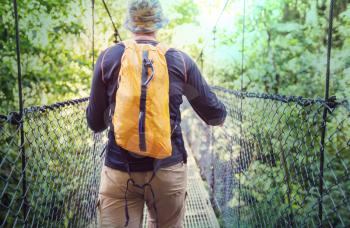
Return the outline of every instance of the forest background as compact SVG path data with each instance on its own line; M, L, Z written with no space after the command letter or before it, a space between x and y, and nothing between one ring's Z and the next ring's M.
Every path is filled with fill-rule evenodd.
M244 90L309 97L323 97L325 79L327 31L329 2L325 0L246 0L244 64ZM64 100L88 96L92 72L92 34L91 1L21 0L19 4L20 30L24 94L24 106L42 105ZM159 40L185 51L197 61L203 72L204 77L213 85L217 85L236 90L240 90L243 24L243 1L236 0L228 1L224 12L225 0L179 0L177 1L162 1L166 15L170 20L170 24L158 34ZM11 1L3 1L0 5L0 113L18 110L18 99L14 19ZM331 95L335 95L339 98L348 98L350 89L350 1L346 0L335 3L334 39L332 57L331 82ZM96 1L95 12L95 60L100 52L113 44L113 28L101 1ZM114 20L123 38L129 38L130 34L123 27L127 5L125 1L107 1ZM203 49L203 63L198 57Z

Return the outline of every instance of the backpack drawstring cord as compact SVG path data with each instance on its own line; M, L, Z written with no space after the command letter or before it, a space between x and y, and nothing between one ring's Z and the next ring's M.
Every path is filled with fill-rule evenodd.
M126 221L124 227L127 227L129 222L129 217L128 206L127 193L129 188L129 184L130 182L134 182L133 179L129 178L127 181L127 185L124 197L125 203L125 213Z
M156 227L158 227L158 213L155 200L155 194L151 184L150 184L153 179L155 175L155 172L153 171L152 175L149 181L146 183L142 185L136 184L134 180L132 178L129 169L126 170L128 170L129 178L127 181L127 184L125 193L124 198L125 202L125 206L124 211L125 209L125 215L126 221L124 227L127 227L129 223L130 218L129 215L128 206L127 193L129 189L129 184L131 183L134 187L145 190L146 187L149 187L150 191L151 191L152 199L153 202L152 205L155 212Z

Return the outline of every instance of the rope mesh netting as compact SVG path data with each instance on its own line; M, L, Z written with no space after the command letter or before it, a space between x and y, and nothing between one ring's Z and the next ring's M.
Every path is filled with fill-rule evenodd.
M350 226L350 204L349 200L350 186L349 166L350 160L350 115L349 104L345 102L326 102L318 100L250 93L242 93L217 87L213 89L228 108L228 117L223 127L206 127L187 106L183 110L183 131L190 147L201 169L202 174L210 189L211 199L219 215L223 227L290 226L301 226L312 227L321 225L333 227ZM1 194L0 215L2 226L24 225L37 226L72 226L82 227L95 224L96 212L95 206L99 182L99 175L102 163L100 157L106 141L104 133L95 135L88 129L85 118L87 98L48 106L25 109L23 122L25 139L24 145L25 161L21 156L20 129L17 114L12 114L1 118L0 138L1 156L0 167L2 171L0 185ZM321 131L323 123L322 114L325 106L329 108L324 155L324 169L320 171ZM320 174L323 174L323 189L320 193ZM319 212L320 206L322 210L322 217Z
M68 226L73 227L84 227L95 222L95 208L101 165L100 155L104 145L103 135L99 134L93 135L86 124L85 115L85 110L87 103L87 98L48 106L25 109L23 121L25 140L24 144L25 160L21 158L20 128L16 121L16 114L9 115L7 119L3 117L0 126L0 167L1 171L0 190L1 201L0 206L0 215L1 227L23 226L46 227Z
M348 227L350 223L350 204L349 200L350 190L350 177L349 173L350 153L350 111L348 102L335 103L303 98L230 91L222 88L215 88L215 92L226 105L228 112L228 116L223 128L212 128L205 125L187 108L183 113L183 120L186 127L186 137L201 169L202 175L207 182L211 193L212 201L220 215L221 224L225 227L285 227L289 226L306 227L324 226L329 227ZM324 149L324 169L320 171L321 132L323 124L323 111L325 106L329 108ZM323 191L320 187L320 175L323 175Z

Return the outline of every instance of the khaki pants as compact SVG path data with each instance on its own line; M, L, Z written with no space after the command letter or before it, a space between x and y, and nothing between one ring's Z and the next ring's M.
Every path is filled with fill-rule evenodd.
M156 227L163 228L174 228L183 227L183 222L185 210L185 203L187 179L187 166L182 162L166 168L159 169L150 183L154 193L154 200L152 194L151 189L147 187L143 189L138 188L129 183L129 187L127 193L127 203L129 214L129 222L127 227L135 228L142 227L144 203L146 203L148 210L148 228ZM98 205L100 217L100 227L124 227L126 221L125 210L125 194L129 177L128 173L117 170L104 166L102 170ZM143 185L149 181L153 172L132 172L131 176L137 185ZM155 220L158 219L158 227ZM154 203L157 212L155 212Z

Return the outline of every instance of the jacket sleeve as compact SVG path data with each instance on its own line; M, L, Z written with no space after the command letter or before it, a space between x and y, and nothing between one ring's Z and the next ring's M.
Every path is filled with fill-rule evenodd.
M95 132L100 132L106 129L108 125L107 121L105 121L105 113L108 112L108 107L109 105L108 100L107 89L106 85L103 80L102 76L102 68L101 63L104 56L106 52L102 52L97 61L95 65L93 78L92 81L89 102L86 112L87 123L91 130Z
M202 76L199 69L195 63L190 57L186 57L187 66L187 82L184 90L184 94L195 111L201 118L206 123L213 126L220 125L224 123L227 114L226 109L224 105L217 97L210 88L205 80Z

